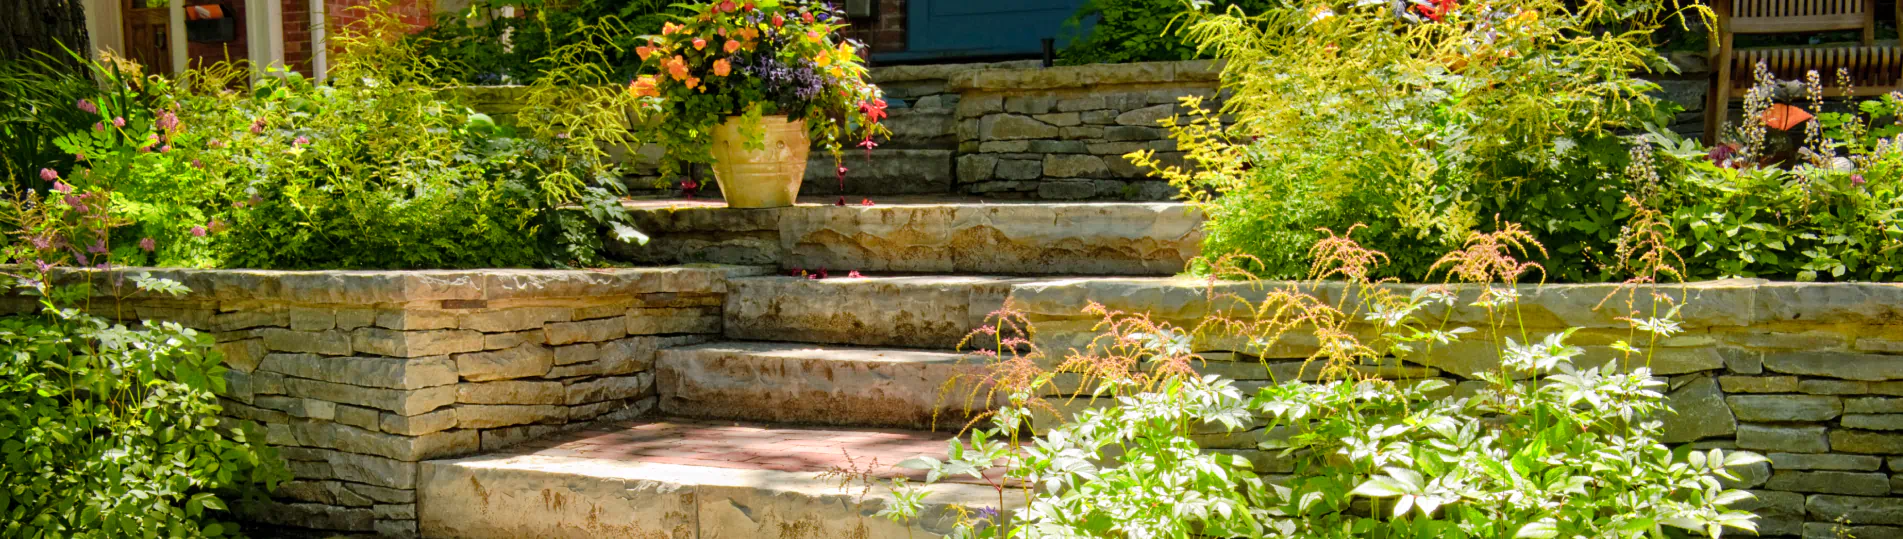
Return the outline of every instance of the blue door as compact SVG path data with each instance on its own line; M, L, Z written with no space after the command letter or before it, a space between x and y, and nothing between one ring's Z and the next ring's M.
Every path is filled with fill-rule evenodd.
M907 14L908 56L924 57L1031 56L1041 54L1043 38L1056 38L1061 49L1068 35L1077 33L1075 28L1066 29L1063 24L1080 9L1086 0L909 0Z

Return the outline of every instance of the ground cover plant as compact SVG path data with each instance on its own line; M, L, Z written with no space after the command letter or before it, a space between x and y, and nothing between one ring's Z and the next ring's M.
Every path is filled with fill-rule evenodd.
M60 178L70 194L111 200L103 210L113 250L79 253L75 263L205 267L410 269L419 268L600 265L603 238L642 242L618 204L619 176L598 142L628 134L625 115L611 117L620 132L598 128L609 119L567 116L514 129L438 96L429 75L435 64L395 35L401 25L389 13L367 8L369 16L333 38L339 52L328 84L281 71L247 84L245 66L221 64L173 77L144 76L135 65L111 59L92 63L103 90L63 106L90 118L81 129L60 135L55 143L73 162L68 170L44 169L42 182ZM27 243L51 241L15 216L8 239ZM15 187L6 214L24 213L33 194ZM568 92L564 104L583 111L591 101ZM530 115L546 119L545 107L529 107Z
M1670 528L1714 536L1755 529L1753 515L1726 507L1752 495L1723 487L1732 467L1765 461L1745 452L1672 450L1660 443L1661 385L1646 367L1654 343L1677 332L1672 289L1635 282L1605 304L1632 322L1628 337L1601 358L1567 342L1573 331L1529 335L1517 316L1517 282L1538 277L1539 266L1522 260L1538 248L1519 233L1471 235L1461 250L1437 260L1435 268L1462 286L1426 286L1406 291L1372 279L1385 256L1333 235L1317 247L1309 283L1211 288L1209 315L1183 326L1091 305L1101 336L1061 360L1047 359L1028 340L1007 338L995 352L988 381L1010 396L1008 404L947 448L948 460L920 456L899 465L924 470L927 485L951 476L984 477L999 490L998 506L964 512L958 537L1660 537ZM1461 339L1483 339L1498 348L1499 362L1470 393L1456 392L1443 381L1395 379L1405 357L1427 361ZM1299 374L1248 394L1235 383L1201 372L1215 343L1243 358L1289 344L1314 350ZM1208 441L1237 437L1255 440L1287 473L1264 477L1244 453L1203 450ZM1036 395L1063 388L1059 372L1079 379L1093 403L1070 416ZM917 517L929 487L899 481L885 516L900 521ZM1007 307L987 332L1035 332ZM1447 322L1457 308L1485 311L1486 328L1461 327Z
M55 186L44 198L34 197L18 217L33 226L45 241L8 244L0 254L10 314L0 317L0 535L11 537L236 537L240 527L229 520L229 504L256 499L291 476L255 424L224 418L216 394L225 390L223 357L212 349L212 337L171 322L116 323L93 313L117 313L116 298L177 296L188 292L180 283L138 275L125 281L102 279L99 274L61 269L68 263L102 259L110 249L110 203L101 192L77 192L60 179L51 179Z

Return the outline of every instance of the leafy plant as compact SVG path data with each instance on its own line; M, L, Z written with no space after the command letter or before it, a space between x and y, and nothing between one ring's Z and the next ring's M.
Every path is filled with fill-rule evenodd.
M222 358L211 349L212 338L174 323L147 322L133 327L112 323L87 313L84 303L91 294L91 282L56 288L39 276L7 276L17 290L40 297L40 313L0 317L0 441L0 535L15 537L238 537L239 525L224 519L229 501L256 497L291 476L255 424L222 418L215 393L224 390ZM133 283L142 293L178 295L186 290L179 283L140 276Z
M1074 34L1069 44L1058 53L1058 60L1066 65L1188 60L1207 57L1208 53L1198 49L1197 45L1182 34L1182 18L1193 8L1191 2L1184 0L1092 0L1087 2L1065 23L1067 32ZM1226 10L1230 5L1239 8L1245 13L1260 13L1273 4L1265 0L1219 0L1204 2L1202 9Z
M666 23L659 36L644 36L646 44L636 48L643 74L629 85L630 93L650 99L659 139L670 157L661 164L665 176L678 171L680 163L709 163L713 128L733 117L742 117L743 132L758 132L758 118L763 115L786 115L790 121L803 121L814 144L839 156L848 143L873 148L873 136L887 133L879 123L886 113L880 90L869 82L855 43L837 35L847 19L827 3L793 0L725 1L691 5L683 24Z
M1611 252L1628 211L1622 200L1634 188L1625 174L1632 140L1620 133L1667 120L1672 107L1645 95L1656 87L1634 76L1638 71L1668 72L1674 69L1651 48L1648 32L1679 12L1650 1L1566 3L1553 0L1502 0L1348 4L1327 0L1306 0L1250 14L1236 7L1186 14L1183 24L1200 49L1226 61L1224 86L1233 93L1221 110L1234 124L1178 133L1178 147L1189 153L1193 167L1163 167L1147 152L1130 155L1137 164L1157 168L1211 217L1206 253L1247 253L1262 260L1265 277L1293 278L1307 266L1308 247L1325 238L1314 229L1366 224L1360 238L1394 258L1383 274L1420 280L1441 252L1456 248L1470 232L1492 230L1498 222L1519 222L1571 263L1554 266L1556 280L1621 279ZM1245 160L1228 167L1219 159ZM1225 170L1220 176L1192 171Z
M611 1L607 0L478 0L459 10L438 15L436 23L404 39L417 43L421 53L443 66L434 75L439 80L475 84L534 84L574 66L559 58L561 50L581 47L601 52L603 56L591 65L604 71L613 80L624 82L635 76L633 51L638 35L659 33L663 24L682 11L661 0ZM619 32L601 32L609 19L617 21Z
M1522 258L1537 247L1519 227L1506 225L1500 232L1470 235L1461 248L1438 259L1433 268L1470 285L1420 287L1406 293L1371 279L1386 256L1331 234L1313 249L1309 283L1238 293L1234 287L1210 289L1207 316L1188 329L1092 305L1089 311L1104 317L1099 338L1060 362L1056 368L1115 401L1057 418L1058 423L1027 443L1017 437L1043 403L1034 396L1064 389L1057 374L1027 368L1041 361L1017 357L995 361L991 380L1010 395L1010 405L992 415L992 425L950 442L947 461L921 457L900 465L925 470L927 485L949 475L1000 476L1016 487L995 518L962 518L959 537L1658 537L1671 527L1719 536L1727 529L1754 530L1753 515L1724 507L1751 495L1722 486L1732 467L1765 461L1751 452L1671 450L1658 442L1662 397L1647 367L1650 353L1622 340L1611 357L1593 357L1566 342L1573 330L1530 336L1518 317L1516 282L1543 270ZM1294 379L1268 385L1247 400L1231 382L1197 373L1208 359L1195 350L1210 343L1231 343L1238 358L1270 355L1294 331L1313 352ZM1440 347L1471 338L1485 338L1499 347L1499 366L1478 374L1480 388L1461 395L1439 380L1392 380L1403 358L1433 364ZM1627 305L1633 341L1647 347L1678 332L1670 293L1636 282ZM1253 438L1286 475L1263 478L1242 454L1204 451L1202 440ZM917 517L924 488L901 481L884 516L900 521ZM1455 307L1463 304L1485 310L1489 328L1449 327ZM1216 265L1222 275L1249 274L1246 257L1228 257ZM1005 347L1034 355L1037 348Z
M99 91L92 82L49 53L36 50L25 58L0 61L0 94L9 97L0 101L0 177L11 190L31 189L43 192L51 187L51 182L41 179L40 170L45 169L64 174L72 169L73 157L53 144L54 139L67 133L91 125L93 117L76 106L83 100L94 98Z

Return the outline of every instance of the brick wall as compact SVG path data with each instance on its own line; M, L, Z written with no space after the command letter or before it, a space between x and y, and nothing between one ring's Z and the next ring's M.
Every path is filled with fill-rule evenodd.
M846 36L866 44L871 51L876 53L904 51L906 47L905 20L906 0L875 0L873 17L852 19L850 27L844 31Z

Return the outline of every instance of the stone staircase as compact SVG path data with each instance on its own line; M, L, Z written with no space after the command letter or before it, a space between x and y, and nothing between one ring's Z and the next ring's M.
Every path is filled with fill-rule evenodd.
M707 203L637 203L630 206L654 240L647 249L622 251L650 264L735 263L777 266L781 273L728 279L721 339L660 350L655 356L656 409L640 419L602 423L483 456L423 463L418 482L420 532L427 537L690 537L870 538L934 537L947 533L963 511L1001 505L996 491L978 480L935 488L923 519L904 527L874 515L890 501L883 480L908 471L891 466L916 454L944 455L945 443L975 414L993 408L997 402L979 383L985 361L973 351L996 343L967 339L1018 288L1094 275L1159 276L1179 272L1200 241L1200 218L1181 205L1153 203L999 204L973 200L912 200L871 206L804 205L774 210L733 210Z

